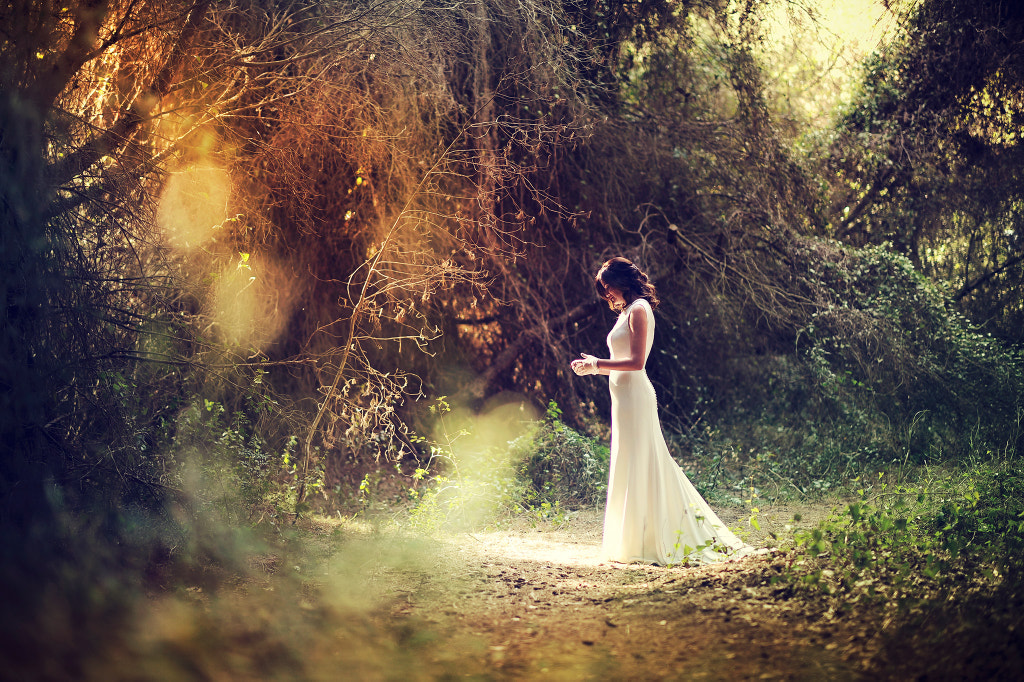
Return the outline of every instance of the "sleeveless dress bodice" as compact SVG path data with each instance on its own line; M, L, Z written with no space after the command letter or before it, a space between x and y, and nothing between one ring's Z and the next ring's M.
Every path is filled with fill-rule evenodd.
M646 299L637 299L620 314L615 324L609 333L606 340L612 359L621 359L629 356L630 350L630 334L628 320L630 310L634 307L638 306L643 308L648 320L645 356L644 355L645 364L653 345L655 324L650 304Z

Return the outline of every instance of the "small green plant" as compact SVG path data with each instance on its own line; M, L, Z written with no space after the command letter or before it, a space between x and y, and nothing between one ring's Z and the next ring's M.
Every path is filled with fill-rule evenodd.
M569 511L562 507L559 499L553 502L545 500L533 507L533 519L537 522L547 522L557 526L561 526L568 521L571 515Z
M550 401L545 416L534 432L513 441L510 445L513 460L521 462L519 469L523 478L528 482L539 503L554 502L572 506L598 504L602 502L606 493L609 461L609 450L607 446L577 432L565 425L561 420L561 411L555 401Z
M427 483L419 489L410 487L409 496L415 503L410 512L409 521L412 526L425 530L466 529L489 524L500 513L515 506L523 495L522 487L517 479L507 453L507 444L481 442L469 428L451 428L447 418L452 409L443 395L431 408L437 419L439 437L432 441L419 436L416 441L429 450L428 461L413 472L413 481Z
M293 510L298 478L295 453L298 447L298 439L294 435L287 437L281 450L277 452L262 438L253 421L267 404L247 401L244 409L229 409L222 402L198 395L189 405L179 412L166 447L172 453L175 465L168 474L177 487L187 490L198 510L213 510L234 524L260 523L267 519L273 524L284 515L284 509ZM309 476L306 488L321 493L324 485L323 469L318 469Z
M893 474L880 471L874 480L863 481L856 498L813 529L795 534L796 552L788 579L797 585L835 595L845 607L857 603L887 603L899 606L915 603L930 593L968 584L981 585L1005 579L1020 580L1018 561L1024 549L1024 463L1016 461L977 463L961 471L911 484L888 480Z

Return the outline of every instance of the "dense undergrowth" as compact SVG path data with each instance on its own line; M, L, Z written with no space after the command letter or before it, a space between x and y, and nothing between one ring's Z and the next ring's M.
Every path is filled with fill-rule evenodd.
M939 286L920 275L906 258L881 247L853 249L829 241L807 240L796 253L801 284L812 302L785 338L793 346L734 359L729 368L727 381L718 380L716 390L702 405L694 427L676 435L681 450L711 463L713 481L730 468L741 471L778 494L808 496L834 489L871 467L952 463L980 455L1005 456L1024 448L1024 360L1019 349L1005 346L966 320Z
M975 459L958 467L890 467L858 483L847 499L837 504L828 520L793 536L788 571L772 579L784 596L816 602L827 618L865 617L887 629L872 668L876 673L895 678L927 671L948 678L1002 679L1016 677L1024 667L1024 638L1020 626L1020 609L1024 602L1024 575L1019 564L1024 542L1024 465L1016 453L1009 457Z
M575 508L602 504L607 483L609 450L606 446L564 424L560 408L552 400L541 420L523 422L516 436L510 440L492 439L467 443L458 440L471 434L461 430L454 439L449 431L443 430L444 441L430 445L432 455L426 466L415 470L411 479L426 482L423 490L410 489L412 504L408 518L413 527L436 531L500 525L503 519L525 513L537 521L563 522ZM443 399L437 406L442 414L450 409ZM477 424L477 430L487 430L487 422Z
M129 511L100 525L82 526L79 515L60 512L63 543L70 556L91 558L70 571L56 561L38 619L5 631L7 671L29 677L98 679L115 676L128 661L141 679L183 679L195 674L282 679L329 674L339 666L368 677L402 674L412 679L433 679L485 664L444 655L450 645L432 624L376 613L381 578L431 569L421 564L435 536L495 527L524 519L543 528L563 523L579 506L598 504L607 468L605 447L565 425L553 403L538 421L526 421L521 435L504 441L475 440L440 403L438 413L449 416L451 428L428 465L403 478L405 489L365 486L362 500L340 512L288 517L282 504L277 519L241 480L246 470L208 470L207 479L192 483L206 492L169 505L163 514ZM723 468L716 484L707 479L712 462L682 461L699 485L718 503L740 501L751 524L757 522L758 507L801 500L835 505L832 515L816 527L767 538L789 568L769 578L779 599L796 600L825 619L885 622L894 642L921 648L940 640L952 621L963 637L977 637L997 626L1014 647L1015 611L1024 587L1018 559L1024 549L1024 467L1015 453L981 454L962 466L899 463L864 469L826 492L775 495L757 484L765 472ZM263 476L261 485L279 486L287 480L287 453L277 454L285 479ZM9 578L41 557L30 556L3 566ZM906 657L884 648L878 660L906 664ZM992 659L978 669L1005 672L1005 661ZM225 417L204 405L212 424ZM507 411L482 430L510 420ZM103 538L111 533L121 539L116 547ZM227 449L223 432L210 434Z
M876 476L856 481L849 500L837 506L830 517L816 528L796 533L794 573L805 586L836 597L837 608L851 608L860 603L885 603L903 611L958 587L965 589L1009 583L1022 582L1018 558L1024 545L1024 466L1018 458L978 461L956 469L928 468L908 470L896 467L878 472Z

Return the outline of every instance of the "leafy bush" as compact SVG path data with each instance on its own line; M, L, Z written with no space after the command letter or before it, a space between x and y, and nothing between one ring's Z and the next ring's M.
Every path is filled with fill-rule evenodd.
M1024 555L1024 463L1017 461L1003 468L984 468L962 474L957 481L958 494L946 500L929 522L928 529L941 541L941 546L953 556L969 555L991 564L1004 573L1020 571L1019 558Z
M412 485L408 495L415 501L409 520L411 525L426 530L490 525L503 514L529 512L537 520L562 523L571 508L603 502L608 472L608 448L566 426L560 419L561 411L552 400L543 420L530 424L524 434L504 443L490 442L481 447L472 443L475 434L467 428L452 432L443 429L439 440L431 443L421 438L417 440L429 448L430 457L426 465L415 470L413 480L426 482L426 486ZM442 397L435 408L441 415L450 410ZM476 432L487 431L486 425L476 424Z
M513 461L520 461L520 472L542 504L555 502L571 506L599 504L603 501L606 492L610 452L608 447L571 429L561 421L561 411L555 402L550 401L545 418L534 433L521 437L510 444Z
M521 432L522 425L513 425L509 409L496 409L488 415L470 415L457 410L455 414L443 395L430 407L436 418L436 432L433 440L418 436L411 439L429 452L426 463L416 468L413 477L414 481L425 481L426 485L413 484L408 493L414 504L409 517L410 525L422 530L465 529L489 525L502 513L517 508L524 495L522 482L516 477L515 463L510 457L508 445L511 433Z
M880 604L900 608L926 601L941 591L947 595L959 590L1019 583L1022 577L1018 563L1024 547L1024 462L1015 459L999 464L989 462L923 482L904 484L886 482L886 474L879 472L877 480L859 490L858 498L812 529L795 535L797 550L789 578L798 585L834 595L841 609L856 603Z
M809 270L817 285L815 309L797 333L798 344L825 396L831 396L840 411L848 405L870 405L873 409L904 415L907 421L923 413L925 427L951 422L959 427L979 423L987 427L1015 417L1021 406L1019 389L1024 383L1024 359L1019 352L1002 346L989 335L980 332L955 310L947 295L920 273L906 257L892 252L887 245L862 249L832 249L825 243L809 250Z
M708 426L689 430L687 447L702 463L727 462L734 477L803 496L837 488L870 469L897 461L919 464L962 460L974 453L1009 453L1024 448L1024 355L983 333L957 312L945 292L914 269L910 260L882 246L857 249L826 240L798 238L789 247L794 291L800 291L804 306L795 312L787 332L778 331L757 350L738 350L722 379L708 378L711 396L706 412L698 415Z
M295 490L299 474L294 456L299 443L294 435L288 438L281 453L275 452L258 432L246 410L228 410L222 403L199 397L183 410L176 421L168 447L171 480L187 494L197 513L212 513L233 524L245 524L269 517L272 522L283 514L295 510ZM323 471L318 468L308 476L307 488L314 492L323 492Z

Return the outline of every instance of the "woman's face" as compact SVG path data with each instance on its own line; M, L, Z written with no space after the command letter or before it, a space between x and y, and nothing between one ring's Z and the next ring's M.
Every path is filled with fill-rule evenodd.
M616 306L620 306L625 304L625 299L622 292L616 288L604 285L606 292L606 299Z

